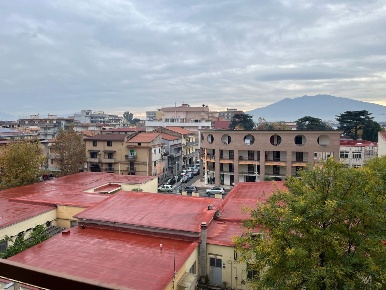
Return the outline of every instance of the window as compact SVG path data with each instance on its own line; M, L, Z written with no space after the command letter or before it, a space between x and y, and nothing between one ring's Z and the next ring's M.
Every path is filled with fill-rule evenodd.
M229 172L234 172L234 165L233 164L229 164Z
M97 141L93 141L93 146L96 147L97 145Z
M279 175L280 173L280 166L274 165L273 168L273 174L275 175Z
M195 261L189 270L189 273L196 274L197 273L196 268L196 261Z
M222 265L222 259L218 259L217 257L210 257L210 267L220 267L221 269Z
M113 159L114 157L113 158L114 153L108 153L107 155L107 159Z
M1 241L0 242L0 253L2 253L6 251L7 247L7 241L3 240Z
M90 152L90 158L98 158L98 152Z
M229 150L229 159L234 159L234 150Z
M353 152L352 155L353 158L356 159L361 159L362 157L360 156L362 156L361 152Z
M107 141L107 146L110 147L112 146L112 141Z
M156 167L156 161L154 161L153 164L154 167Z
M55 164L54 163L54 160L52 158L50 161L51 165Z
M255 281L259 279L258 275L258 271L252 268L254 267L250 264L248 264L247 267L247 279L250 281Z
M345 159L349 158L349 152L347 151L340 151L340 158L345 158Z

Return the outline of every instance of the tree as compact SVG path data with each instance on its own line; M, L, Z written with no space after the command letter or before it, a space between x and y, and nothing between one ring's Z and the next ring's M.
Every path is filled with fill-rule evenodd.
M81 135L80 135L72 129L60 131L56 137L53 145L50 150L57 156L58 167L60 171L60 175L63 176L73 174L79 172L83 168L86 161L86 157L85 146Z
M318 118L313 117L309 116L306 116L301 118L296 121L297 129L298 130L307 130L311 131L326 130L332 130L332 128L330 125Z
M363 110L359 111L347 111L339 115L336 119L339 123L339 125L338 129L342 130L344 131L344 135L349 137L352 139L356 140L360 137L359 135L360 131L364 128L366 124L374 118L372 116L371 118L371 113L370 113L366 110Z
M362 139L365 140L369 141L378 142L378 132L384 130L379 123L376 122L372 120L368 120L365 124L363 128Z
M266 122L262 123L259 123L256 128L255 130L289 130L285 122Z
M7 236L2 240L9 242L7 243L12 242L12 245L8 246L5 252L4 253L0 253L0 257L4 259L6 259L19 253L23 251L48 239L49 237L43 225L37 225L32 231L31 236L27 239L25 239L25 234L24 232L20 232L16 237L14 240Z
M46 158L42 151L38 142L23 141L19 142L13 142L6 145L7 146L0 147L0 189L4 189L19 186L30 184L38 181L41 176L42 168L46 162Z
M130 125L132 122L133 118L133 114L128 111L127 111L123 113L123 117Z
M234 114L232 118L231 123L229 128L232 130L253 130L255 126L254 122L251 115L247 114Z
M385 211L386 205L384 180L380 180L369 166L359 169L347 168L331 158L322 164L299 172L301 178L289 177L286 182L289 191L276 191L265 204L258 204L256 209L250 210L250 218L244 222L245 232L242 236L234 239L241 262L246 262L256 279L249 281L253 289L384 289L386 282L386 247L383 243L386 239L386 228Z

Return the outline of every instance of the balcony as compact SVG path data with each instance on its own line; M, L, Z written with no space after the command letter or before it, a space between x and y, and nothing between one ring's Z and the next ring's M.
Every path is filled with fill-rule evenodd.
M128 172L131 173L136 172L137 171L135 165L134 167L132 166L128 166L127 169Z
M87 162L94 163L98 163L99 162L99 158L87 158Z
M292 166L306 166L308 162L308 160L306 159L299 159L295 161L292 161Z
M113 173L115 172L114 168L112 167L105 167L104 170L104 172Z
M115 163L116 162L115 158L104 158L100 160L102 161L100 162L105 163Z
M136 160L137 158L137 157L136 153L133 154L125 155L125 159L128 160Z

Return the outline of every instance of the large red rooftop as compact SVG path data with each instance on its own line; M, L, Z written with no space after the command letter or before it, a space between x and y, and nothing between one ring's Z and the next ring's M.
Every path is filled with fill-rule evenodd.
M55 206L28 204L9 201L7 198L0 198L0 229L4 228L23 221L55 209Z
M185 232L199 233L201 223L205 222L209 224L214 215L216 206L219 206L222 200L174 195L138 192L122 192L117 193L104 201L76 215L77 218L87 220L107 222L129 225L146 228L155 228ZM208 210L208 204L214 204L213 210Z
M174 255L176 263L176 270L179 270L196 248L198 243L160 237L156 237L112 230L87 227L84 229L76 227L71 229L70 233L57 235L8 259L30 266L55 272L92 280L111 285L112 290L116 286L132 289L164 289L173 278L174 268ZM162 252L159 248L162 243Z

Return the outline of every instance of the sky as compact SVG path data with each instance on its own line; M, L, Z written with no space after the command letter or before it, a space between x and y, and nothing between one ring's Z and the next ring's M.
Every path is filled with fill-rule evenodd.
M143 116L146 111L188 103L192 106L208 105L211 110L240 109L246 111L266 106L286 98L292 98L308 95L326 94L386 105L386 0L271 0L166 0L136 1L114 0L0 0L0 112L20 117L32 114L72 114L84 109L121 115L126 111L133 112L135 116Z

